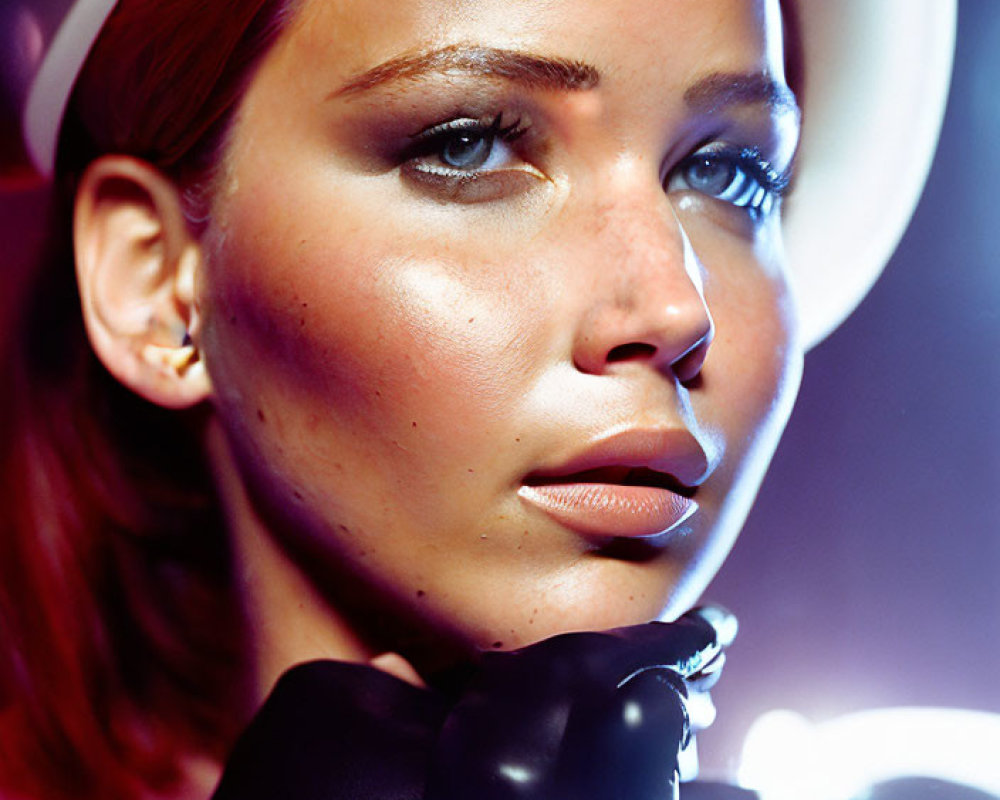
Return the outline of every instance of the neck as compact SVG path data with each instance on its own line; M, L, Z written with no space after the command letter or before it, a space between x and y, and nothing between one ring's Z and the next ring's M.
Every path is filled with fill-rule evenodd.
M207 446L217 477L217 487L228 524L233 550L235 584L250 635L248 650L253 660L252 701L255 709L264 700L280 675L295 664L317 659L369 662L373 655L337 610L330 605L292 557L280 545L254 507L236 463L234 453L220 424L213 419L207 426Z

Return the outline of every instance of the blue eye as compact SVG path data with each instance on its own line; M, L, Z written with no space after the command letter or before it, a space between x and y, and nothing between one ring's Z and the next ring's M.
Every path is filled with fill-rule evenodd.
M667 191L685 189L695 191L745 210L755 219L767 216L771 211L776 200L786 193L789 183L788 176L779 173L753 148L738 149L705 149L695 153L681 162L671 175L666 186Z
M465 173L474 174L479 171L486 171L505 168L518 161L509 144L525 132L519 120L509 125L502 125L500 114L489 122L466 118L452 120L425 130L413 137L414 142L405 157L416 163L424 171L434 173Z
M458 169L474 169L481 168L491 158L495 145L495 139L480 133L470 133L465 132L455 134L444 141L440 148L439 156L442 162L450 167Z

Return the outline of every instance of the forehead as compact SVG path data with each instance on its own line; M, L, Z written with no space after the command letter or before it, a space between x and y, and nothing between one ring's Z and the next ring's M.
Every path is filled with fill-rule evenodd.
M657 73L676 85L689 85L701 74L715 72L767 72L776 79L784 78L779 0L499 0L306 0L283 42L286 55L298 61L328 67L341 76L350 76L405 53L462 43L525 51L583 61L596 66L604 79L624 81Z

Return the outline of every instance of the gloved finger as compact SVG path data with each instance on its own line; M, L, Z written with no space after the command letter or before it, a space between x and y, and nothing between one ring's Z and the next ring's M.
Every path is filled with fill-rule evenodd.
M725 651L733 642L738 631L738 623L735 616L720 605L706 605L690 610L686 616L696 616L709 623L716 630L716 639L720 648L714 657L700 664L690 664L694 669L685 673L687 688L693 700L696 693L706 693L712 689L719 680L726 659ZM706 727L714 717L714 707L712 707L710 720L703 726L695 723L696 727Z
M546 698L521 692L515 694L474 691L464 697L445 720L434 749L424 800L515 800L551 800L545 789L563 734L570 704L565 697Z
M652 623L645 625L614 629L608 633L623 637L636 644L643 644L658 651L663 659L660 663L664 666L672 666L689 680L689 687L695 685L699 690L708 691L717 681L724 663L724 650L731 645L738 631L738 623L734 614L716 603L692 608L673 623ZM668 625L672 630L668 641L660 637L663 625ZM662 647L666 644L674 648L673 652L668 652Z
M599 669L620 684L637 672L651 666L668 666L684 676L696 676L714 661L722 651L715 628L701 616L688 614L671 623L654 622L643 625L615 629L607 633L623 642L627 646L607 649L605 662Z
M738 632L739 626L736 616L726 608L718 604L711 603L692 608L686 615L695 615L701 617L715 628L718 640L723 648L728 648L733 642Z
M678 778L678 755L691 736L682 679L670 669L649 669L640 673L611 695L601 694L581 701L573 707L567 726L555 774L560 790L572 787L568 797L585 797L589 800L663 800L671 797Z
M687 704L691 726L694 732L706 729L715 721L716 709L708 691L694 691L688 685Z
M620 685L638 671L651 666L667 666L690 678L706 671L722 650L717 625L699 609L695 609L672 623L654 622L597 632L586 632L562 634L514 651L484 653L480 660L478 678L480 682L487 681L495 687L519 684L537 687L541 684L569 687L584 682L596 681L611 686Z

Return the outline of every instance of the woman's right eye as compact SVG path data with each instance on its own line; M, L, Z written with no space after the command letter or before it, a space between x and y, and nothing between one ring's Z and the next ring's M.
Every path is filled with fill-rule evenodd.
M417 169L446 174L456 171L470 173L502 169L517 165L519 161L510 144L526 132L519 120L507 125L502 124L501 115L497 115L489 122L468 118L451 120L424 130L414 136L412 145L404 156Z
M401 161L404 173L437 193L445 192L447 199L465 202L477 202L499 199L517 190L511 183L520 183L526 178L533 180L545 177L517 153L513 143L528 130L519 119L509 124L503 124L501 113L487 121L470 118L454 119L428 128L411 137L412 141L402 154Z
M511 156L510 150L506 143L498 140L488 132L469 131L443 133L440 137L440 141L435 142L436 150L435 154L445 168L463 170L490 169L504 166Z

